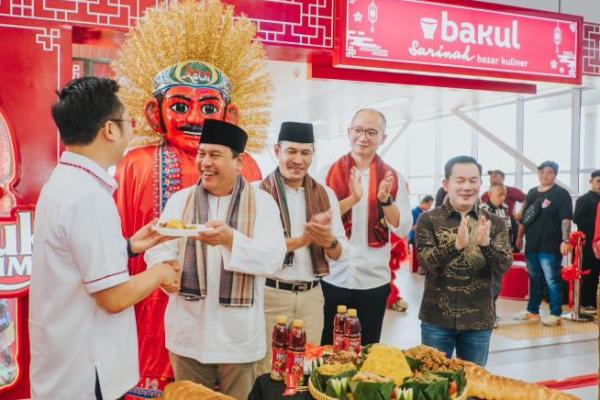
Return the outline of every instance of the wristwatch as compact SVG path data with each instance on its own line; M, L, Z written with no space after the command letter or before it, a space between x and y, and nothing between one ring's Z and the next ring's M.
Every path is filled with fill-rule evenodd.
M138 253L134 253L132 249L130 239L128 239L127 242L127 249L128 257L131 258L137 257L140 254Z
M336 237L327 248L328 249L335 249L339 242Z
M394 201L392 197L393 196L389 196L387 200L384 202L379 201L379 204L384 207L392 205L394 202Z

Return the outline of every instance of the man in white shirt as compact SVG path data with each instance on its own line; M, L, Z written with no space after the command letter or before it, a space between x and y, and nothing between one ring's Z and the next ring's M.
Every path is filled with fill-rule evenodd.
M131 137L132 127L131 118L117 96L118 84L110 79L87 77L71 81L59 94L59 100L52 108L52 114L66 149L39 197L34 230L35 241L29 305L29 323L31 350L31 399L49 400L62 399L116 399L124 395L138 381L137 337L133 306L161 285L165 290L178 291L179 279L176 265L161 264L157 269L130 277L127 268L128 255L139 253L163 240L146 225L128 241L123 238L120 219L113 198L116 183L106 170L121 159Z
M256 362L265 356L266 340L263 297L266 276L274 274L280 269L285 253L285 241L276 203L269 194L252 187L240 174L247 135L241 128L223 121L207 120L204 125L196 163L202 176L198 185L176 192L168 201L160 219L164 221L178 219L186 223L205 224L210 230L200 233L198 237L166 242L146 252L145 259L149 266L171 261L179 261L182 266L181 291L170 296L165 315L166 343L176 380L191 380L213 389L218 378L222 392L237 399L247 399L256 376Z
M271 194L279 206L280 216L286 237L287 251L282 270L275 275L266 279L265 298L265 313L267 334L272 330L278 315L285 315L288 321L295 319L303 319L308 342L320 344L324 318L323 314L324 298L319 279L329 274L329 260L340 260L343 252L348 246L342 223L337 198L331 189L316 182L308 173L314 154L314 134L312 124L295 122L284 122L281 126L277 144L273 148L278 161L278 167L264 180L260 183L260 188ZM268 372L271 366L272 352L271 341L267 339L267 355L260 365L259 374Z
M355 114L348 129L351 151L323 170L322 174L328 186L333 189L340 203L343 224L350 243L348 261L332 262L330 274L323 279L322 285L325 298L323 344L332 344L332 325L337 305L342 304L357 309L362 326L362 345L379 341L388 296L390 292L390 231L399 236L405 236L411 228L412 220L406 181L392 168L383 162L376 152L385 139L386 122L384 115L373 109L362 109Z

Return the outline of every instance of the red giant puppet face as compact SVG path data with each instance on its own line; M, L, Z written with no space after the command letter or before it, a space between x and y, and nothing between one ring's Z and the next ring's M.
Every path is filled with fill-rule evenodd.
M231 85L227 77L218 69L210 64L199 61L185 61L169 67L159 73L154 79L154 97L146 103L145 114L147 121L154 130L164 135L166 141L171 145L193 155L197 152L203 124L206 119L219 119L235 124L239 123L239 114L237 106L230 103Z

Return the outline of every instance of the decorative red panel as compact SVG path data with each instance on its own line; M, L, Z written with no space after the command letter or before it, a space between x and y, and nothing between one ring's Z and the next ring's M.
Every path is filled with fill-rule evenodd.
M306 47L331 48L333 43L333 0L225 0L229 3L236 5L236 13L244 13L251 19L257 23L258 33L265 43L280 45L299 45Z
M582 52L583 60L583 73L587 75L593 75L600 76L600 24L596 24L584 23Z
M236 5L236 13L245 13L257 24L258 34L266 44L287 45L318 48L331 48L333 43L333 0L224 0L228 3ZM75 25L82 25L121 30L128 30L142 17L147 8L156 6L162 2L158 0L114 0L108 1L86 0L47 0L43 1L29 0L0 1L0 20L4 16L12 19L60 22Z

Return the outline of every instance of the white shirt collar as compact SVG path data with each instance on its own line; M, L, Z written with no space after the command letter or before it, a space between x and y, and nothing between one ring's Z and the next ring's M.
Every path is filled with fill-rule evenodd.
M87 157L68 151L64 151L61 156L60 162L76 165L80 167L88 170L98 179L111 191L111 195L118 187L117 181L108 173L108 171L98 164Z

